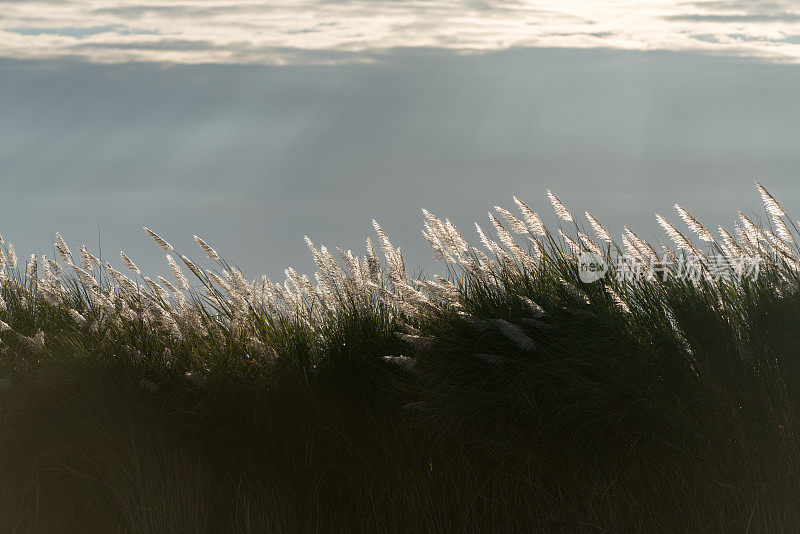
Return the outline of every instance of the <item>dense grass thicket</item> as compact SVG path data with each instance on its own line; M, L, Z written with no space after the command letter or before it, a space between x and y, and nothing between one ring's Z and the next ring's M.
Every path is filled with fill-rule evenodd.
M5 532L719 532L795 532L800 530L800 256L797 227L781 205L757 182L767 214L762 220L742 214L732 228L713 234L682 207L675 206L687 232L658 215L670 243L651 245L627 228L619 244L590 213L587 228L548 190L562 227L551 233L529 206L515 198L520 217L498 207L489 219L497 238L477 226L481 248L471 246L450 222L425 211L424 235L450 274L420 281L408 275L402 256L376 222L377 246L368 239L365 257L308 244L320 271L312 278L288 269L285 283L248 279L199 237L204 262L184 256L151 230L146 231L166 254L173 280L147 278L124 253L118 268L102 263L83 245L74 255L59 234L54 258L32 256L22 263L11 245L3 243L0 341L0 531ZM580 281L577 258L587 250L613 267L592 284ZM616 267L622 259L637 268L625 276Z

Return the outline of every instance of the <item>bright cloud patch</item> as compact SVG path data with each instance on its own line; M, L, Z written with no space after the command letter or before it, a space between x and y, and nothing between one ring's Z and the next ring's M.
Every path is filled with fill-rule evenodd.
M459 0L293 0L282 3L242 0L80 0L0 0L0 56L23 59L69 57L99 62L147 61L189 63L323 63L368 60L388 48L419 47L470 52L521 47L604 47L634 50L694 50L796 63L800 62L800 3L795 1L715 0L688 2L673 0Z

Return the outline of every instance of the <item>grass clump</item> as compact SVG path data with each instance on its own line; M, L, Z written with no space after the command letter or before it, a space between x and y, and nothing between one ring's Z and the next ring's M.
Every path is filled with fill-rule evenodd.
M211 266L201 266L147 228L148 235L165 251L173 280L145 277L126 254L120 256L128 274L100 261L83 245L75 256L59 234L54 246L59 259L33 256L22 266L11 243L4 247L0 311L0 530L9 532L120 531L145 532L285 532L794 531L800 528L797 433L800 428L800 311L798 233L782 206L757 182L770 224L760 226L742 213L730 233L721 227L717 238L681 206L675 206L697 243L659 215L671 243L654 247L626 228L619 246L597 219L586 213L590 230L583 229L558 197L547 191L563 227L551 234L531 207L515 198L521 219L498 206L490 219L497 241L476 225L482 248L472 247L450 221L426 211L424 234L437 258L446 262L448 276L419 279L409 276L401 253L375 221L378 246L368 239L366 256L339 250L340 258L306 240L319 270L313 279L289 269L281 285L262 277L251 281L202 239L195 237ZM588 260L612 267L597 281L584 282Z

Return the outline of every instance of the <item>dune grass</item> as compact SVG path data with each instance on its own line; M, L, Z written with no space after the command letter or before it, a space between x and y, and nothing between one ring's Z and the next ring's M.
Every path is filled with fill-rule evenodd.
M791 532L800 529L800 416L800 304L797 232L782 206L758 183L769 223L759 226L742 213L733 230L715 236L679 206L688 234L660 217L671 243L654 248L627 228L619 246L597 220L587 214L588 230L548 191L563 227L551 234L531 208L515 198L522 218L496 208L505 223L490 216L499 244L478 227L483 249L471 247L452 224L425 211L425 237L450 274L420 281L408 275L402 256L376 222L377 248L368 239L365 257L342 251L340 263L327 248L308 243L320 271L314 281L289 269L286 283L247 279L199 237L209 268L179 253L160 235L147 231L166 252L174 281L147 279L125 254L121 259L130 276L95 258L84 246L75 257L59 234L55 248L60 261L34 256L22 266L11 245L4 246L0 338L0 531L6 532L635 532ZM624 258L643 268L643 276L623 276L613 268L598 282L580 282L579 256L588 251L613 266ZM759 272L717 271L715 257L735 266L756 257ZM693 276L682 276L687 260Z

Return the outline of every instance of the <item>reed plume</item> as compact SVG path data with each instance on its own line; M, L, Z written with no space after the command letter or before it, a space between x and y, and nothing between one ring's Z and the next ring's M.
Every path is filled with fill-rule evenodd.
M761 196L766 211L773 217L778 217L785 216L786 212L771 194L760 184L758 180L755 180L755 185Z
M519 208L530 230L534 235L543 236L547 235L547 231L543 222L537 213L532 210L529 206L515 196L512 198Z
M168 251L172 251L175 249L168 242L147 227L142 227L145 231L153 240L158 246L164 250Z
M614 241L611 235L603 226L598 220L587 211L585 213L586 217L596 234L599 239L606 242L611 243Z
M689 212L678 204L674 205L680 216L691 230L698 235L698 238L704 241L711 242L715 242L713 235Z
M556 214L559 218L563 220L573 222L573 216L561 201L547 188L547 194L553 207Z
M192 236L196 242L201 249L206 253L207 257L213 260L219 260L220 258L217 252L202 239L196 235Z

